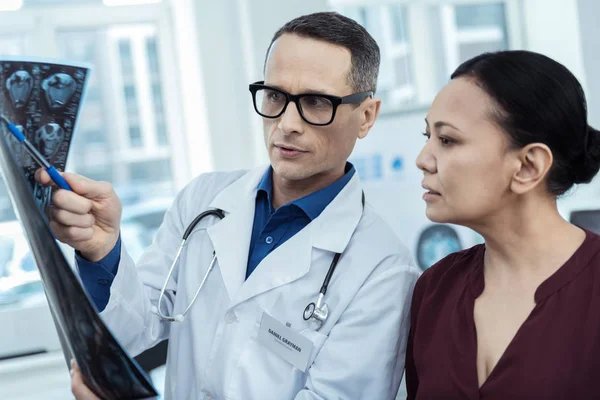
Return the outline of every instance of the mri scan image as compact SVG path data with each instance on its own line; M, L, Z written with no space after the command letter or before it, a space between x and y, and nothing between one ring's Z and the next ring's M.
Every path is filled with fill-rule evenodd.
M462 244L457 233L452 227L445 225L436 225L429 226L422 231L419 237L417 245L417 262L420 268L424 270L428 268L444 257L454 252L462 250Z
M56 123L48 123L36 131L34 141L37 149L48 159L54 156L60 148L65 136L64 130Z
M0 114L16 125L22 127L21 132L58 171L64 171L75 128L75 122L79 114L85 86L90 70L85 66L51 63L39 58L29 61L25 58L12 59L0 56L0 80L3 84L0 88ZM15 143L9 141L17 163L22 168L31 190L35 191L35 170L40 167L26 151L19 150ZM49 196L50 192L35 192L39 196ZM48 204L51 200L45 198L37 204Z
M15 109L19 109L23 107L28 103L33 87L33 78L26 70L17 70L6 80L6 87L8 91L10 99Z
M11 152L15 159L18 165L24 165L23 155L25 151L22 144L6 129L5 136L10 148ZM22 125L16 125L17 129L22 133L25 131Z
M42 81L42 88L44 91L47 104L53 110L58 110L64 107L70 100L76 90L76 82L70 75L63 73L57 73Z

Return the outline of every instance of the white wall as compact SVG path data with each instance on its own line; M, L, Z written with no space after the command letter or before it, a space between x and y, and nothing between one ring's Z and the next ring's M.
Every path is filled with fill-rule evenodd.
M588 108L590 124L598 129L600 125L600 25L597 20L600 16L600 2L597 0L578 0L578 6L579 26L581 46L584 67L587 77L587 86Z
M525 49L542 53L565 65L580 81L586 89L586 80L582 49L580 41L579 20L577 0L523 0L523 25Z
M580 81L586 93L588 100L589 120L592 125L598 126L600 122L600 55L598 51L600 43L600 28L597 19L600 14L600 3L596 0L525 0L523 9L524 13L525 41L527 49L545 54L565 65ZM591 184L578 186L568 195L561 199L561 203L566 205L578 203L592 197L596 198L600 193L600 180L598 176Z

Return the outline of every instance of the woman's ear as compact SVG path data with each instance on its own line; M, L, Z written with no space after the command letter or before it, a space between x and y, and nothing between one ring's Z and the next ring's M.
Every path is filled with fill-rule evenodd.
M523 194L533 189L545 181L545 179L552 165L553 160L553 156L551 151L547 145L540 143L532 143L521 149L518 153L518 168L513 177L511 184L511 190L518 194Z

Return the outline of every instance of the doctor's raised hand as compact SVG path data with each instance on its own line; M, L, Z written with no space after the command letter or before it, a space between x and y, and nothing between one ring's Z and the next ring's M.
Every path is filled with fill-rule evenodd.
M57 238L80 252L85 259L95 262L104 258L114 247L119 237L120 220L122 207L120 201L110 183L95 181L80 175L69 173L63 173L62 175L74 191L58 190L53 194L50 212L50 226ZM35 177L37 181L45 185L54 185L46 171L39 169L36 173Z

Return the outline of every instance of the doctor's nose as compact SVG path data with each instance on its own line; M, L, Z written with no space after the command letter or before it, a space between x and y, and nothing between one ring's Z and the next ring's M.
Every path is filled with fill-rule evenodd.
M437 172L437 161L434 155L430 149L427 142L419 154L416 160L416 165L419 169L425 173L433 174Z
M303 133L304 127L304 122L299 112L297 104L294 102L290 102L287 106L285 111L281 117L279 122L278 127L284 134L289 134L296 133L300 134Z

